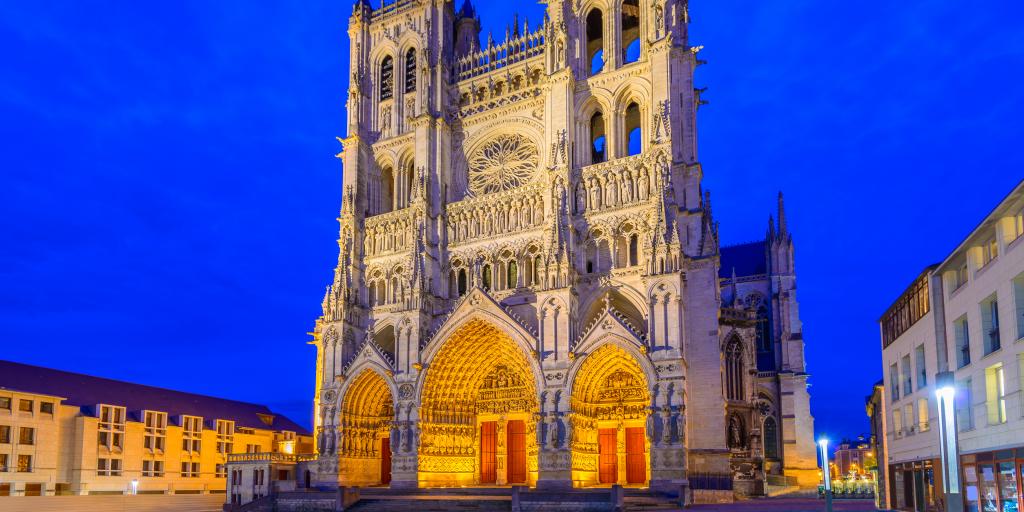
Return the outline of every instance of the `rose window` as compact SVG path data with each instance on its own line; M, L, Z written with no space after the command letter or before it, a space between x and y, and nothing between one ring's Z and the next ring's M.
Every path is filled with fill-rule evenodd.
M473 154L469 161L469 188L473 194L478 195L512 189L528 183L532 178L538 165L538 150L531 140L521 135L520 134L502 135L486 143Z

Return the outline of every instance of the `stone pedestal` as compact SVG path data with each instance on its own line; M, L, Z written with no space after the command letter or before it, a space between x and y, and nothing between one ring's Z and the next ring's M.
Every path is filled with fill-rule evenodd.
M573 488L571 465L571 455L569 450L564 449L560 450L542 450L539 455L537 489L544 490L564 490Z

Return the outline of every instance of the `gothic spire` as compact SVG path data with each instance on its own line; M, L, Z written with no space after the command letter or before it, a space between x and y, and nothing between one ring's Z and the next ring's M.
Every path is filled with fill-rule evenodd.
M783 194L781 191L778 194L778 206L779 228L778 236L781 238L785 238L787 236L788 232L785 215L784 201Z

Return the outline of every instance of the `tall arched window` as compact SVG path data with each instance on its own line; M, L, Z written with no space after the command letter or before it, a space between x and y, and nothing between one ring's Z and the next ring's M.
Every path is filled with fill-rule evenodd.
M482 280L483 288L489 290L491 289L491 279L492 275L491 266L488 264L483 267L482 272Z
M763 434L764 442L764 450L765 458L770 459L779 459L778 434L777 424L774 418L770 416L764 420Z
M725 356L725 370L726 398L729 400L744 400L744 388L743 384L744 380L744 367L742 349L742 345L739 339L734 337L727 344Z
M465 294L467 290L467 275L465 269L460 269L458 272L458 278L457 286L458 296L461 296Z
M517 264L515 261L510 261L508 264L506 278L507 276L506 289L515 289L518 285L517 281L518 277L518 273Z
M756 331L758 352L758 369L771 370L775 367L775 349L772 345L771 334L771 322L768 321L768 308L763 303L758 309L758 322Z
M407 93L415 91L416 87L416 51L414 48L410 48L406 53L405 62L405 92Z
M605 59L603 53L604 49L603 36L603 17L600 9L594 8L588 14L586 18L587 53L587 57L590 67L590 74L593 75L600 73L604 66Z
M622 61L625 64L636 62L640 59L640 12L638 0L624 0L622 5L621 26L621 36L623 54Z
M381 172L377 193L378 198L376 211L374 213L378 214L390 212L394 206L394 174L391 167L384 167Z
M596 270L600 272L605 272L610 270L612 266L612 255L610 245L607 240L601 240L598 245Z
M382 60L379 77L380 99L381 101L393 98L394 84L394 63L391 56L387 56Z
M533 272L533 285L541 285L540 274L540 270L542 261L540 255L534 257Z
M632 266L638 265L638 235L634 233L630 236L629 243L629 265Z
M591 164L595 164L605 162L607 158L607 148L605 132L605 120L602 112L599 111L594 113L590 120L591 161Z
M635 102L629 104L625 112L625 132L627 135L627 154L631 156L639 154L642 150L642 126L639 106Z

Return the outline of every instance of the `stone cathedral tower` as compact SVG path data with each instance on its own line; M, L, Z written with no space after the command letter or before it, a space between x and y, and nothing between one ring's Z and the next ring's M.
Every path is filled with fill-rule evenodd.
M377 9L359 0L349 21L350 55L347 137L341 139L344 172L338 262L313 334L318 351L316 408L320 481L356 485L388 483L396 488L517 483L551 488L615 483L670 487L698 473L732 480L737 493L760 494L767 474L788 475L816 485L816 464L793 269L793 244L781 209L764 242L721 249L696 145L696 110L702 104L692 76L700 61L687 39L688 18L686 0L548 0L542 22L514 21L501 41L481 40L480 23L469 0L459 8L449 0L400 0Z

